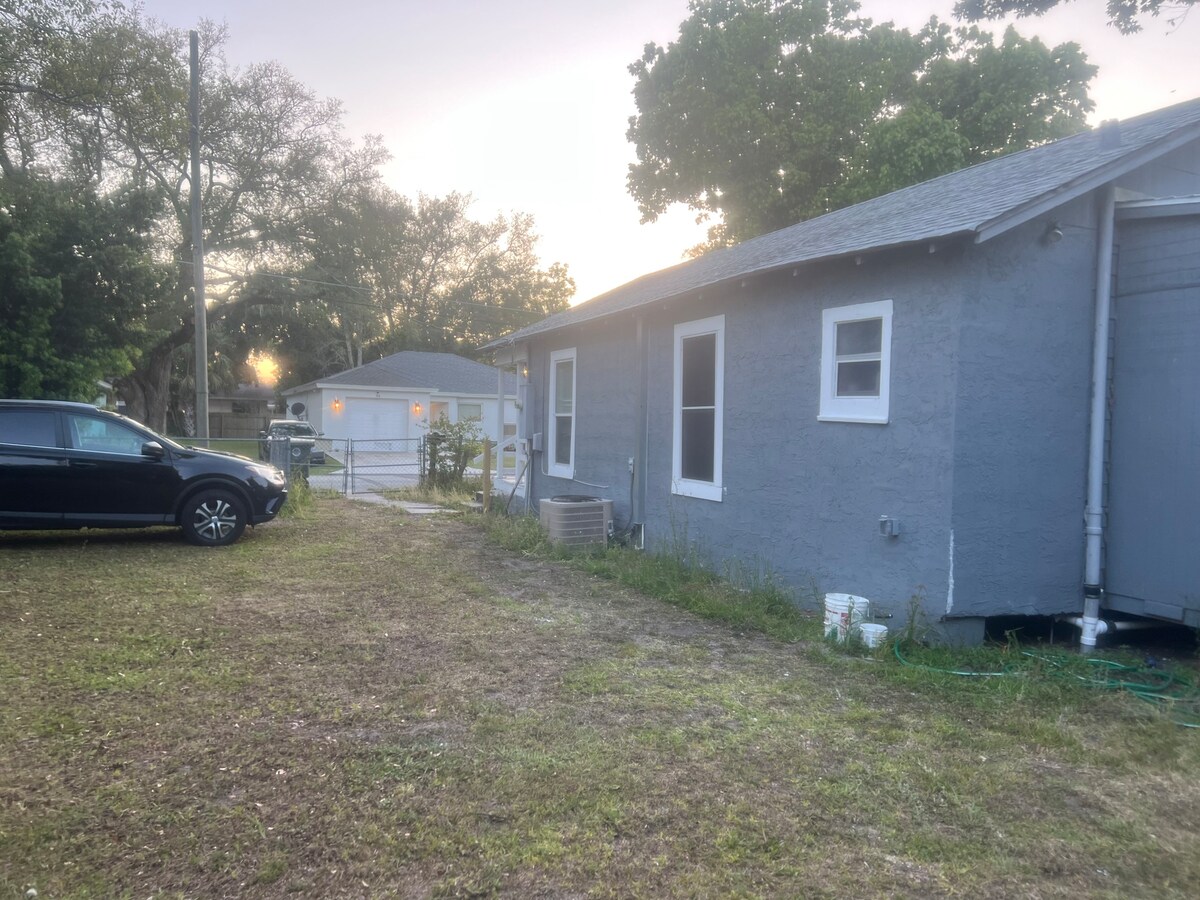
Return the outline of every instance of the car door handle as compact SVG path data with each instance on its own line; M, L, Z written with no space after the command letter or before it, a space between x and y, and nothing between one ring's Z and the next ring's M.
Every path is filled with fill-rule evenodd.
M94 462L74 460L69 464L73 467L86 468L94 468L98 467L98 464Z

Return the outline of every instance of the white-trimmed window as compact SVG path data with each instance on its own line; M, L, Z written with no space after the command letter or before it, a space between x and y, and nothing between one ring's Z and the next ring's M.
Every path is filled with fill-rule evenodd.
M676 325L674 329L673 470L672 489L675 494L717 501L722 500L724 315Z
M575 347L551 352L550 367L548 441L548 473L553 476L572 478L574 473L576 352Z
M822 342L819 420L828 421L886 424L889 420L891 334L893 306L891 299L823 310L822 318Z
M471 402L465 403L460 401L457 405L458 422L478 421L482 421L483 409L482 404Z

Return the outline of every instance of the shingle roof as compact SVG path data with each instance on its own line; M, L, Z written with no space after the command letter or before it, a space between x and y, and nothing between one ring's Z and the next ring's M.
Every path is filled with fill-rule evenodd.
M450 394L470 394L495 395L498 387L497 368L453 354L424 351L402 351L352 369L317 380L311 384L292 389L287 394L299 392L315 385L347 385L371 387L421 389ZM505 394L516 394L517 380L514 374L506 372L504 386Z
M1049 201L1057 206L1192 138L1200 137L1200 98L1111 125L1106 125L1043 146L1007 155L773 232L645 276L488 344L485 349L508 345L532 336L617 313L733 279L814 261L966 235L982 241L1024 221Z

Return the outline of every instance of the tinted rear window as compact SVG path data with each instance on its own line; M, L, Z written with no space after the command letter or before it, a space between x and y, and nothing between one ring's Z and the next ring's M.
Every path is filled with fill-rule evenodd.
M0 409L0 443L42 447L56 447L55 412L47 410Z

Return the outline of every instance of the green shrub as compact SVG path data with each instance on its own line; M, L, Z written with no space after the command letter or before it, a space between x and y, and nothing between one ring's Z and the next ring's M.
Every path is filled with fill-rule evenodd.
M462 489L466 476L466 470L470 463L482 450L482 436L478 422L473 420L451 423L444 413L431 428L425 442L426 450L425 470L422 474L422 483L428 486L455 491Z

